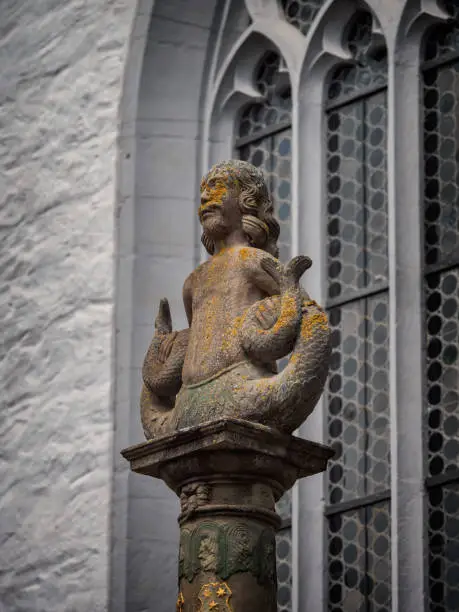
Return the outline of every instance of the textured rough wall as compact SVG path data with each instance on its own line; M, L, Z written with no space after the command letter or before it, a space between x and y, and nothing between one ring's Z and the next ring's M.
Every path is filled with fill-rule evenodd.
M110 401L116 140L118 110L129 35L136 3L131 0L2 0L0 7L0 320L0 378L1 382L0 443L0 611L105 611L107 602L112 419Z

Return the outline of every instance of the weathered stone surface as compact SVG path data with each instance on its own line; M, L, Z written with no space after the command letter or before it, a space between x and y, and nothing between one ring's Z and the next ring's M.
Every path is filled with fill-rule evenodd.
M328 461L334 453L330 448L324 445L281 433L271 428L244 420L223 418L209 423L177 431L123 450L122 454L130 463L132 471L164 480L176 493L180 493L183 483L188 480L220 474L243 474L255 481L259 475L277 481L279 485L279 496L293 485L296 480L324 471Z
M186 278L183 288L183 299L189 327L178 331L173 329L171 313L167 299L161 300L155 323L155 332L142 367L141 420L145 436L150 440L168 432L198 425L221 418L237 418L266 425L286 433L295 431L312 412L322 393L328 373L330 354L330 330L325 313L300 286L299 279L313 262L306 256L297 256L284 266L277 258L279 251L277 243L280 229L263 172L245 160L227 160L214 165L201 181L198 215L202 230L201 241L212 258L199 266ZM274 362L289 355L288 366L279 374Z
M2 322L0 349L0 377L2 381L0 503L0 542L1 550L0 599L4 610L106 610L107 604L110 482L111 478L110 350L112 323L115 177L117 118L126 53L135 3L128 0L7 0L1 3L0 54L2 68L0 86L0 174L1 178L0 263L0 315Z

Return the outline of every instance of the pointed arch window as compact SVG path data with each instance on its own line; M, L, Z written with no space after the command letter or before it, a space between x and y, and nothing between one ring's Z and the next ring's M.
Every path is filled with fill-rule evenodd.
M260 95L260 101L249 105L243 109L240 117L236 149L238 157L255 165L263 170L272 196L275 213L280 225L279 246L279 258L284 262L290 260L291 254L291 92L288 72L280 55L274 51L269 51L262 58L255 71L255 85ZM291 490L280 499L276 507L282 521L282 526L277 535L278 612L292 612L292 541L291 518Z
M427 466L429 557L429 610L436 611L459 609L459 499L459 226L459 6L452 0L442 3L452 18L449 23L437 25L428 32L424 41L423 85L424 179L424 283L426 327L427 331L425 363L426 392Z
M333 612L364 611L389 611L391 603L390 560L390 476L388 334L389 330L387 218L387 57L385 44L374 25L370 12L358 11L347 26L347 45L355 61L338 66L330 75L326 98L328 253L328 310L332 333L333 352L328 387L328 441L337 452L329 471L327 516L328 522L329 578L328 609Z

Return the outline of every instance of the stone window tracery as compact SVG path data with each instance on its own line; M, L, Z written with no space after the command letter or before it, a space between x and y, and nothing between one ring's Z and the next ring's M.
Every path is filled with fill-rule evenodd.
M390 496L389 327L387 219L387 57L385 45L375 30L372 15L364 10L354 15L347 28L347 45L355 61L340 65L331 72L328 84L326 108L328 239L328 307L333 349L328 388L328 441L338 453L330 465L327 515L328 519L329 573L328 608L330 612L367 611L383 612L390 609L391 592L390 571Z
M424 179L424 285L426 329L425 378L428 476L426 482L428 493L429 581L429 610L436 612L459 609L459 587L456 577L459 573L459 368L459 117L459 6L452 0L445 0L442 7L451 15L451 22L434 26L428 33L424 41L423 87Z
M324 0L282 0L281 4L285 19L299 30L304 35L306 35L314 21L315 18L321 7L324 3Z

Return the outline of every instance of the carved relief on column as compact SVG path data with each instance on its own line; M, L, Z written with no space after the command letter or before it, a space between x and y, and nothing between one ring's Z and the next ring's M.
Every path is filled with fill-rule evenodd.
M222 518L198 521L189 523L181 527L179 563L179 578L191 583L198 574L202 574L204 579L209 579L213 576L222 580L228 580L238 573L250 573L260 585L269 585L275 576L275 550L274 527L262 525L254 521Z

